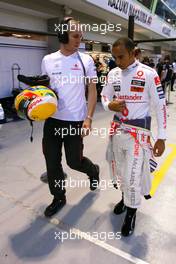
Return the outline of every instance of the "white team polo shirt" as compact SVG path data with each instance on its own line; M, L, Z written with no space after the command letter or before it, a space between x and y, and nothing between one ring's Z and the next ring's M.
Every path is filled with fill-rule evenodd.
M59 98L58 103L58 108L56 112L52 117L60 120L75 121L82 121L86 118L87 112L86 100L85 95L84 72L83 67L80 60L77 51L71 55L67 56L63 55L59 50L57 52L47 55L43 58L42 63L42 74L47 74L50 78L50 85L53 90L57 93ZM87 77L92 78L97 78L96 70L93 59L89 55L78 52L84 65Z

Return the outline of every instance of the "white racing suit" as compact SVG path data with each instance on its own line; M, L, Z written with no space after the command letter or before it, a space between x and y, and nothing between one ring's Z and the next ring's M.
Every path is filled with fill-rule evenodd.
M119 120L112 123L113 130L111 134L107 150L106 157L110 166L110 171L113 182L121 185L121 189L124 194L124 202L126 206L133 208L139 208L141 201L141 195L149 195L151 184L151 177L150 173L155 169L156 163L153 158L153 153L150 141L150 131L141 127L124 124L134 120L143 120L150 115L150 101L154 101L153 102L157 116L158 130L158 139L166 139L166 106L164 94L159 78L156 71L138 62L135 62L126 69L122 70L118 67L109 72L107 83L102 90L102 103L106 111L109 110L108 105L112 100L125 100L126 104L126 108L124 112L115 114L115 120Z

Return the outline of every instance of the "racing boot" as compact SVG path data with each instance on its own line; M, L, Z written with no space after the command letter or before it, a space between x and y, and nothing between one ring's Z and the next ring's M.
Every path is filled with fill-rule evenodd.
M126 207L124 203L123 192L122 194L122 198L120 202L115 205L114 210L114 214L118 215L123 213L126 209Z
M136 213L137 209L135 208L133 208L127 207L127 212L122 226L121 231L122 236L125 236L126 237L133 234L135 226Z
M46 217L50 217L58 212L66 203L66 199L65 195L61 198L56 198L55 196L51 204L48 206L47 207L44 212L44 214Z

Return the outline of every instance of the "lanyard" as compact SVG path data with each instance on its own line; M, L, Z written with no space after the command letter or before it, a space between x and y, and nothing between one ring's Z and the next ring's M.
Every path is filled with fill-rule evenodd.
M79 52L77 52L78 58L82 66L84 74L85 79L84 83L85 85L85 89L87 85L86 82L86 76L87 78L86 74L86 70L80 55Z

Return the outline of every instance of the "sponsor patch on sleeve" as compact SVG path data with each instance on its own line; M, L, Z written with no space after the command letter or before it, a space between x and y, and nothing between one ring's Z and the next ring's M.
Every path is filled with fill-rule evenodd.
M156 85L160 85L161 83L159 76L156 76L154 79L154 81Z
M157 86L157 91L160 99L164 99L165 98L164 91L162 87L163 86L159 86L158 88Z

